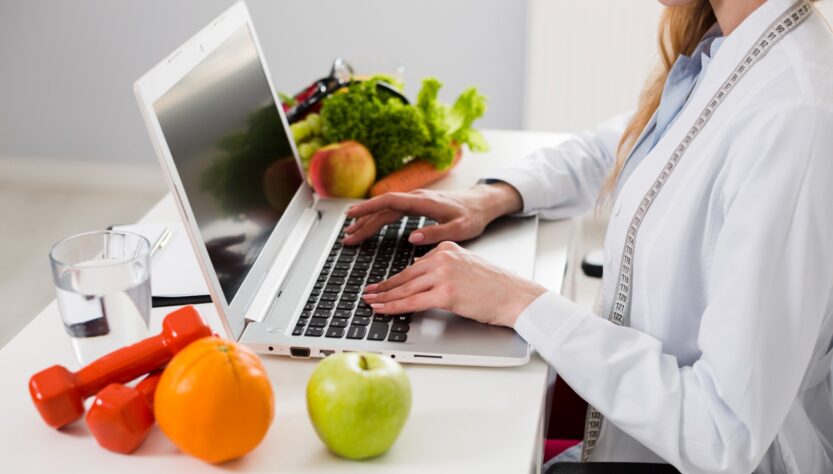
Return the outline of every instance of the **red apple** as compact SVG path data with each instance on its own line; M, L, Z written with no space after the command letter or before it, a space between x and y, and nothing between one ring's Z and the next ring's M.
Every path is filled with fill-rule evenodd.
M375 163L371 154L366 147L355 141L345 141L326 146L319 149L313 154L309 167L309 177L315 191L322 197L363 198L375 181L376 173Z

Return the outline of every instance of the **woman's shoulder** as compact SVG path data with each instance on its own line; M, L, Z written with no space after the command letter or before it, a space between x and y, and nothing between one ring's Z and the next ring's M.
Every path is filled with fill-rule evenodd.
M810 105L815 104L823 108L833 109L833 32L819 11L799 29L788 36L783 42L783 48L773 52L770 67L781 71L777 80L781 87L774 87L770 99L777 100L790 97L796 101Z

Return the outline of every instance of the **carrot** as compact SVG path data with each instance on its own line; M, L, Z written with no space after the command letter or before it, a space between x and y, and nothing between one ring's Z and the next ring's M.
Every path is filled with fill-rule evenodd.
M453 161L450 167L443 170L437 170L434 165L421 159L417 158L413 160L400 169L389 174L375 183L370 190L370 196L375 197L388 192L407 192L422 188L440 179L450 172L459 162L462 156L462 149L458 148Z

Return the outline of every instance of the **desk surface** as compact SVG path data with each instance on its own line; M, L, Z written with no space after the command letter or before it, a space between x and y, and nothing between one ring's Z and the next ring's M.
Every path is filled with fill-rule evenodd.
M56 363L77 369L70 344L63 332L54 301L0 351L0 372L5 380L0 402L2 409L2 435L0 445L0 471L13 473L24 472L144 473L153 472L347 472L485 472L516 473L533 471L540 458L543 408L547 384L547 365L536 355L523 367L495 369L407 365L406 369L412 383L414 396L411 415L398 441L387 455L365 462L346 461L331 455L317 438L307 416L304 394L306 382L316 362L264 356L263 360L274 388L276 412L273 424L263 444L242 459L214 467L182 454L155 428L143 446L131 456L117 455L99 448L82 420L61 431L49 429L40 419L28 396L27 379L35 372ZM470 186L481 175L519 158L538 147L557 143L564 138L557 134L493 131L485 133L492 149L489 153L465 157L455 171L433 187L441 190ZM535 279L549 288L561 289L571 228L570 222L541 222L536 263ZM169 195L144 216L143 221L169 221L177 216ZM198 308L218 332L222 330L213 307L204 304ZM168 312L164 308L153 312L152 332L158 331L161 318Z

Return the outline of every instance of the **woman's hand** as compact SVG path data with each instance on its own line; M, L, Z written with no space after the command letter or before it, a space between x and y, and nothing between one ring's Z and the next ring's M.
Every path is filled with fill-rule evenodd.
M513 187L502 182L492 185L478 185L465 191L444 192L420 190L409 193L388 193L351 207L346 214L358 220L346 229L347 236L342 240L345 245L357 245L372 235L385 225L399 220L403 215L426 216L437 221L438 225L422 228L411 233L409 239L412 244L419 245L433 244L444 240L461 241L477 237L491 221L503 215L519 211L522 207L521 197Z
M520 314L526 307L546 291L544 287L499 268L451 242L442 242L439 246L398 274L385 281L366 287L363 298L377 313L394 314L422 311L433 308L443 309L488 324L512 327Z

